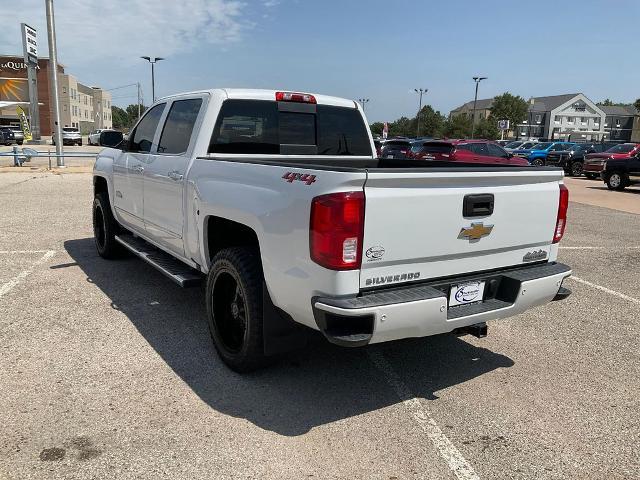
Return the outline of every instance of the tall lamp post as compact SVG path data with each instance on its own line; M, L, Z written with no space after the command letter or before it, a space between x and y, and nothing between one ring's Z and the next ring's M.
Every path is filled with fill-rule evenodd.
M420 114L422 106L422 100L423 94L427 94L428 90L427 88L418 88L413 90L419 94L419 106L417 116L417 124L416 137L419 137L420 127Z
M471 137L473 140L475 131L476 115L476 108L478 93L478 89L479 83L483 80L488 78L486 77L482 77L476 76L478 77L472 77L475 82L475 93L473 109L472 120L472 130Z
M359 101L357 102L361 103L363 111L364 113L365 108L365 104L369 102L371 100L367 98L361 98L357 100Z
M152 103L155 102L155 90L154 69L154 65L159 61L164 60L164 58L160 57L155 57L143 56L140 58L147 60L151 65L152 88Z

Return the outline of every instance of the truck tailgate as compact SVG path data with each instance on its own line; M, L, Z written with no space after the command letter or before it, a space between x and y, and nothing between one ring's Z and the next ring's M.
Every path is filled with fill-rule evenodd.
M369 170L365 186L366 201L363 252L360 282L361 288L373 288L419 280L425 280L513 266L549 258L558 210L559 184L564 174L558 169L501 169L477 169L393 170L389 169ZM472 195L466 203L479 206L472 215L462 213L465 196ZM493 198L493 213L482 214L483 201Z

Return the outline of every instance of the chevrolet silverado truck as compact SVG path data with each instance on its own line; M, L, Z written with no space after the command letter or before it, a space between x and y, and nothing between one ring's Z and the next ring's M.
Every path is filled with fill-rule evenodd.
M276 354L301 345L310 328L321 332L328 341L346 347L447 333L485 335L487 320L509 317L571 294L562 284L572 269L556 261L559 243L565 231L568 196L561 169L512 165L378 158L364 113L356 101L322 95L270 90L218 89L170 96L154 102L124 141L121 132L101 132L100 144L107 147L97 156L94 171L93 227L98 255L111 260L127 249L184 287L204 284L207 321L216 350L228 367L240 372L259 368Z

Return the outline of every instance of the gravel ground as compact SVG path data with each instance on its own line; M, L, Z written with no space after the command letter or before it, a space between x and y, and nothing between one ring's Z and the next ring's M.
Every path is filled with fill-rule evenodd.
M490 325L488 338L441 336L390 343L362 349L340 349L318 339L303 351L291 354L269 369L242 377L224 368L213 350L203 316L204 309L200 289L183 290L135 258L108 262L96 255L90 226L91 175L35 173L0 173L0 409L0 479L288 478L456 479L474 479L640 479L639 325L640 215L573 202L560 260L573 266L575 278L565 284L574 291L569 298Z

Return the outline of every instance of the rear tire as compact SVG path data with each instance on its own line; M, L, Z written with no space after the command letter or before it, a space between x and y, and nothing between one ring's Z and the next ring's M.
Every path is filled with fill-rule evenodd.
M221 250L215 255L207 277L206 294L207 320L214 345L220 357L229 368L239 373L248 372L265 366L269 360L264 354L263 332L262 289L263 275L258 249L245 247L234 247Z
M112 259L120 257L122 252L121 246L115 239L115 235L119 232L120 228L112 213L107 192L102 192L95 195L93 206L93 225L96 248L100 256L106 259Z
M538 158L538 159L533 160L532 163L533 166L544 166L544 160Z
M607 187L611 190L621 191L625 189L627 184L627 180L626 175L620 172L612 172L611 174L607 175L606 180Z

